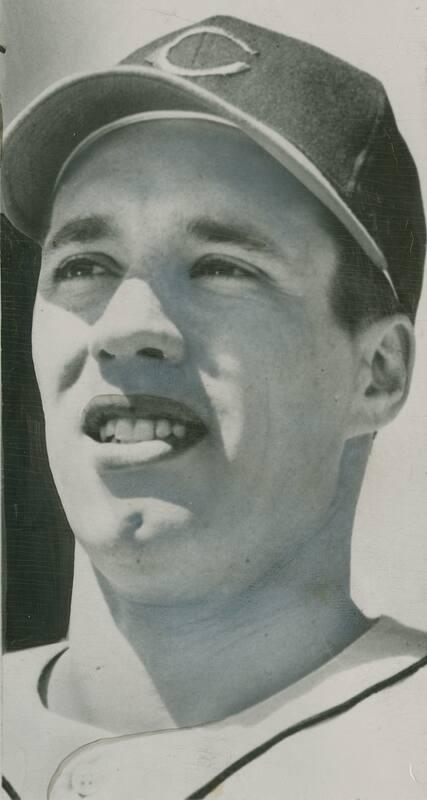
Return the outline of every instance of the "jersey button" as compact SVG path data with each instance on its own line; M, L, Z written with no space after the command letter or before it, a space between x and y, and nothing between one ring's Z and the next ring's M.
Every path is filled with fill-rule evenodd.
M71 775L71 786L77 798L84 798L93 796L100 787L100 776L94 765L89 763L85 764L83 763L75 767Z

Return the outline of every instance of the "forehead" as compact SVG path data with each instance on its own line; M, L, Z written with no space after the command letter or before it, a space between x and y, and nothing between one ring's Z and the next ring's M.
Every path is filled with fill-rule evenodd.
M242 206L256 205L259 200L270 206L270 210L281 219L293 216L293 209L303 210L315 220L326 225L329 212L286 169L240 130L200 120L178 120L143 122L110 132L77 155L67 168L54 201L54 207L66 196L68 202L77 190L114 183L117 187L123 186L130 196L147 197L156 193L166 197L170 191L185 193L186 184L192 182L192 194L209 196L213 203L220 198L225 204L228 198L234 202L239 199ZM200 186L195 190L196 181Z
M308 248L326 244L335 252L334 237L330 214L286 169L240 130L200 120L150 120L110 132L83 150L68 165L54 199L48 242L70 220L91 214L99 218L114 219L123 232L140 227L141 213L148 230L152 222L164 235L180 225L187 230L192 217L209 217L222 223L231 221L259 231L264 237L301 254Z

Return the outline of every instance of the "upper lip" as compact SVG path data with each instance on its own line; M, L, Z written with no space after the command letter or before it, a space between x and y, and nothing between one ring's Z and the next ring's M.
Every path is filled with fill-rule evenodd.
M130 395L102 395L92 398L84 409L82 417L82 429L84 433L95 439L98 437L101 426L111 419L140 417L158 419L168 419L198 428L202 432L207 432L207 425L196 412L184 403L164 396L143 394L134 394Z

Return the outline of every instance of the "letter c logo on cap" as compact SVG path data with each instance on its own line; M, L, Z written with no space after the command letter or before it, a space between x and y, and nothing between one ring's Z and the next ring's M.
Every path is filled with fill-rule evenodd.
M154 67L166 72L179 76L186 77L198 77L216 75L224 76L236 74L250 69L251 65L246 61L238 61L218 66L201 69L196 69L178 66L169 61L169 55L171 50L180 43L190 37L199 34L211 34L222 37L231 41L250 56L258 55L258 51L252 49L248 44L219 27L211 26L197 26L187 31L184 31L171 41L159 48L150 55L146 57L146 61L150 63Z

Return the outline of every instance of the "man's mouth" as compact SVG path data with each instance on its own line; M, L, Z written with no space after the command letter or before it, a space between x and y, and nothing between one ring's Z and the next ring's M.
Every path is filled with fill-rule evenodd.
M84 433L97 443L103 444L126 445L153 442L162 442L167 444L172 451L183 451L199 442L207 434L207 426L196 413L185 404L163 397L151 395L105 395L94 398L86 407L83 413L82 428Z

